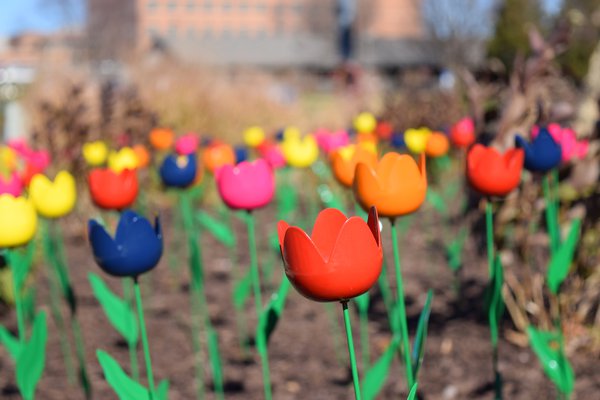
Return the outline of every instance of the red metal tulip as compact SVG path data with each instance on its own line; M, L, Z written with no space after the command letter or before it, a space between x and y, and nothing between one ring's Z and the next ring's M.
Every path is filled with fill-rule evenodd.
M523 149L513 148L502 154L492 147L486 147L480 144L476 144L470 150L467 157L467 176L469 181L473 188L485 195L490 196L505 196L519 185L524 162L524 153Z
M329 208L320 212L315 222L312 235L308 236L303 230L297 227L291 227L284 221L279 221L278 228L280 246L285 266L285 273L295 288L304 296L312 300L326 302L347 300L365 293L375 283L381 272L383 258L377 211L373 206L370 210L367 223L359 217L348 218L337 209Z
M136 171L127 169L117 173L107 168L105 169L98 168L92 170L88 177L90 193L93 201L99 208L121 210L131 206L134 202L138 193L138 181Z

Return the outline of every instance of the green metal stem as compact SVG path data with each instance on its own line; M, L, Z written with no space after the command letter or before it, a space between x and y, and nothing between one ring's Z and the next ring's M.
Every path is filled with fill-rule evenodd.
M333 332L332 336L334 340L334 350L337 362L341 366L345 365L346 359L344 353L343 345L340 338L342 333L340 329L338 319L337 321L336 315L337 315L332 303L323 303Z
M142 341L144 353L146 368L149 390L149 399L152 400L155 398L155 386L153 373L150 353L145 321L144 316L143 306L140 289L137 276L133 279L134 285L134 290L135 296L138 315L138 319L140 324L140 330Z
M130 366L132 377L136 382L139 382L139 370L137 352L137 347L135 342L128 342L128 346L130 362ZM131 288L131 283L128 279L123 279L122 283L124 299L131 308L133 305L133 296ZM133 323L130 318L126 318L126 322L129 324Z
M260 282L260 273L258 267L258 262L255 232L255 217L249 210L246 220L247 224L249 249L251 265L250 265L254 295L257 319L260 318L262 310L262 300ZM259 354L261 358L262 371L264 392L266 400L272 400L272 393L269 368L267 345L260 340L257 341Z
M486 201L485 209L486 229L486 236L487 252L489 277L491 277L493 272L494 256L494 238L493 215L493 208L491 200L488 198Z
M397 300L398 304L403 351L405 366L405 370L407 382L407 387L411 388L414 383L414 378L412 369L411 354L408 330L404 296L403 283L401 271L399 250L398 245L398 235L395 220L390 220L391 226L392 241L394 257L395 270L397 287Z
M558 249L560 240L559 237L557 222L556 207L552 192L550 180L550 175L546 174L542 179L542 187L546 206L545 209L546 224L550 240L551 253L555 254Z
M71 317L71 327L75 341L75 345L76 353L79 364L79 377L85 394L85 398L89 400L92 398L92 387L91 382L88 375L86 365L85 350L80 326L79 322L77 318Z
M361 395L360 384L354 348L353 340L350 317L348 309L348 301L342 301L342 305L344 318L345 328L347 339L350 361L352 373L355 396L355 400L361 400Z
M20 343L23 344L25 340L25 334L26 336L25 327L25 319L23 313L21 298L21 291L17 284L16 278L17 274L15 267L11 261L10 264L12 278L13 294L14 297L17 317L18 333Z

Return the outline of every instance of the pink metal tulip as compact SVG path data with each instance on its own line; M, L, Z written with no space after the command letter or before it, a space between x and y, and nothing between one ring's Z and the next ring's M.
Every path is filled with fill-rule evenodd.
M259 153L261 157L267 161L273 169L283 168L286 164L286 160L278 144L273 143L269 143L263 142L258 148Z
M199 138L193 133L189 133L182 136L177 139L175 144L175 148L176 152L180 155L188 155L193 153L197 150L199 143Z
M15 197L20 196L23 190L23 185L21 180L17 173L13 173L7 181L1 174L0 177L0 194L10 194Z
M350 142L349 137L346 131L340 130L335 132L331 132L325 129L318 129L314 134L318 145L327 155L341 147L347 146Z
M242 162L236 166L226 165L220 168L215 172L215 176L218 190L221 197L227 206L233 209L251 210L265 206L272 200L275 190L275 181L273 171L267 160L259 159L252 162Z

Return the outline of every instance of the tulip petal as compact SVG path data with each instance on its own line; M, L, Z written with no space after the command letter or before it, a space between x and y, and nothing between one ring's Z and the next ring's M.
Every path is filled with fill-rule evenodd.
M277 226L278 232L279 244L281 248L283 248L283 244L286 232L289 227L288 223L282 220L280 221L279 221Z
M329 259L332 253L337 237L342 226L347 221L347 217L340 211L334 208L328 208L319 213L315 222L311 237L313 242L325 261Z
M286 273L291 280L296 276L314 275L326 272L327 268L323 258L311 239L302 229L292 226L287 229L283 242L283 257L286 269Z
M378 215L376 207L371 207L369 211L367 223L375 239L377 245L381 247L381 233L379 227L379 222Z
M115 242L105 229L104 227L94 220L90 220L88 223L88 231L89 239L92 245L94 256L98 264L103 267L107 264L111 268L116 260L120 259L120 255Z

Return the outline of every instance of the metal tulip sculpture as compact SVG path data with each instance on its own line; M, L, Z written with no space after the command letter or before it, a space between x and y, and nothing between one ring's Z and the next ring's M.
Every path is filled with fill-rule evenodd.
M502 298L503 270L500 258L495 252L494 245L493 211L492 206L492 197L502 197L507 195L519 185L525 157L524 150L515 148L507 150L503 155L494 148L476 144L469 151L467 155L467 178L473 188L487 197L485 209L486 225L486 236L489 274L488 301L488 321L490 325L491 339L493 350L493 368L495 377L494 386L496 399L502 399L502 377L498 367L498 325L504 311L504 304Z
M254 295L257 318L260 317L263 306L262 300L256 241L255 217L252 211L265 206L272 201L275 191L275 179L272 168L265 160L259 159L252 162L243 162L235 166L225 165L215 172L216 183L221 198L228 207L235 210L244 210L248 213L245 218L248 232L248 241L250 256L250 271ZM257 347L261 357L265 398L268 400L272 398L266 343L259 341Z
M317 217L311 237L300 228L288 225L285 221L280 221L278 225L280 247L287 277L300 294L314 301L329 302L338 301L342 304L356 400L362 398L348 310L348 301L368 291L376 281L381 271L383 257L377 212L375 208L371 208L367 223L359 217L346 218L339 210L330 208L322 211Z
M129 377L114 359L105 352L98 350L97 355L105 376L110 385L120 398L129 398L155 400L167 399L168 381L163 381L157 388L155 385L142 302L139 280L140 276L156 267L163 253L163 237L159 219L156 218L154 227L146 218L130 210L125 210L121 215L114 237L107 232L104 227L94 220L89 220L88 234L95 261L103 271L113 276L123 278L129 278L133 280L136 303L145 361L148 384L148 389Z
M16 308L18 333L16 338L7 330L0 325L0 341L5 347L15 364L15 374L19 391L25 400L34 400L36 387L42 375L45 365L47 334L46 316L44 312L39 312L36 316L28 339L22 295L24 285L33 262L34 248L32 241L37 229L37 217L33 203L24 197L14 197L9 194L0 194L0 251L10 267L12 279L12 291ZM16 248L27 245L24 254Z

